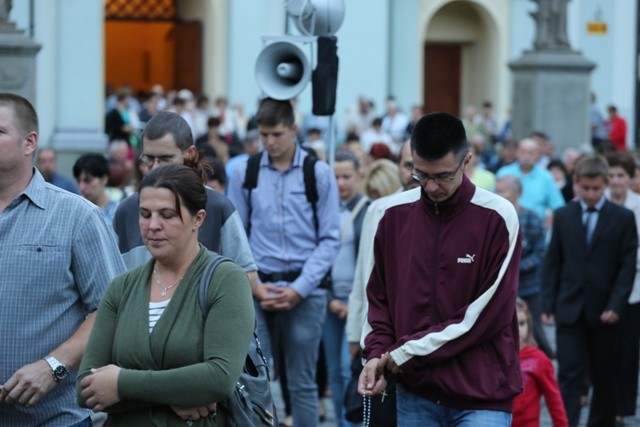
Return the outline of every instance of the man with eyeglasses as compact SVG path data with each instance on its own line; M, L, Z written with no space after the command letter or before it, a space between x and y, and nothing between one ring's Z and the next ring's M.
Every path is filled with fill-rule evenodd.
M252 284L257 283L257 270L240 217L231 202L222 194L207 187L206 219L199 231L199 242L208 248L234 260L246 271ZM196 150L191 130L186 121L178 114L171 112L161 112L153 117L146 126L143 133L143 146L140 158L144 165L150 170L165 164L182 162L182 157L185 153ZM139 194L135 193L120 203L114 217L113 223L118 239L119 248L129 269L147 261L151 257L143 243L139 227Z
M397 425L405 427L432 426L510 426L513 399L521 391L518 326L515 313L521 244L517 214L513 206L503 198L473 185L463 172L471 157L463 125L459 119L445 113L430 113L419 120L412 133L413 178L420 183L421 189L394 195L379 224L374 243L374 266L367 286L368 314L363 333L363 358L367 361L359 380L359 390L366 398L386 390L386 376L395 376L397 399Z

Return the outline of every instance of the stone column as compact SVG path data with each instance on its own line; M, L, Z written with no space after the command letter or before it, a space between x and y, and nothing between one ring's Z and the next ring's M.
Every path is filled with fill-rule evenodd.
M34 42L26 36L22 30L17 29L14 23L8 20L11 4L11 0L2 0L0 3L0 92L9 92L28 98L33 104L35 99L35 58L41 46Z
M558 156L567 147L590 146L590 74L596 64L583 57L581 53L570 48L566 34L566 12L567 0L532 0L538 3L538 11L532 13L537 25L537 34L533 50L524 52L522 56L509 64L513 74L513 106L512 121L514 138L518 140L527 136L534 131L546 132L555 144Z
M52 1L36 2L36 35L43 40L47 40L47 46L50 62L38 64L48 68L46 76L42 76L50 82L45 88L39 83L39 87L47 92L38 96L44 102L37 108L54 120L52 133L48 141L41 140L43 146L48 144L58 152L58 168L61 173L71 175L72 166L79 155L89 152L106 153L108 140L104 130L104 2L100 0L58 0Z

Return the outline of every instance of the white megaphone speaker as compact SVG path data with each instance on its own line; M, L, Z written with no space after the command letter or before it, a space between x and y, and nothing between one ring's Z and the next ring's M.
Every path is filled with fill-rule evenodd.
M299 31L304 35L313 35L317 36L328 35L334 35L339 29L344 19L345 9L344 0L287 0L286 5L286 11L288 16L292 18L294 23Z
M302 92L310 79L312 70L309 61L301 48L294 44L286 41L278 41L268 45L262 50L257 59L255 69L255 74L258 85L267 96L277 100L288 100L294 98Z

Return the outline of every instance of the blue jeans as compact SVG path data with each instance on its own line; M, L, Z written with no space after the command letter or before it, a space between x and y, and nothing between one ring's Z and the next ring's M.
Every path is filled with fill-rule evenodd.
M318 406L319 393L316 381L317 361L326 311L326 294L309 296L292 309L288 311L263 311L265 321L269 332L272 355L277 361L277 351L283 348L288 390L291 397L292 414L294 426L316 427L319 421Z
M512 419L511 413L499 411L487 410L466 410L451 408L426 399L409 392L401 386L397 384L397 425L404 427L422 427L426 426L453 427L510 427Z
M346 319L341 319L328 311L324 327L323 338L329 385L331 386L332 398L338 427L351 427L357 425L349 422L344 419L344 396L346 387L351 377L350 362L351 360L346 339L345 329L346 325Z

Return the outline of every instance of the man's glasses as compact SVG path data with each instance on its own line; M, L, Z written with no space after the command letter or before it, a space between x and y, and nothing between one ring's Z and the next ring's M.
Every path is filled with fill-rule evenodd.
M426 174L412 167L411 175L413 179L421 184L424 184L430 180L437 184L448 184L452 182L460 169L466 157L466 152L462 157L458 165L454 171L450 172L445 172L433 175Z
M152 168L155 163L162 165L172 163L175 161L176 155L172 155L156 156L149 155L142 153L139 158L147 167Z

